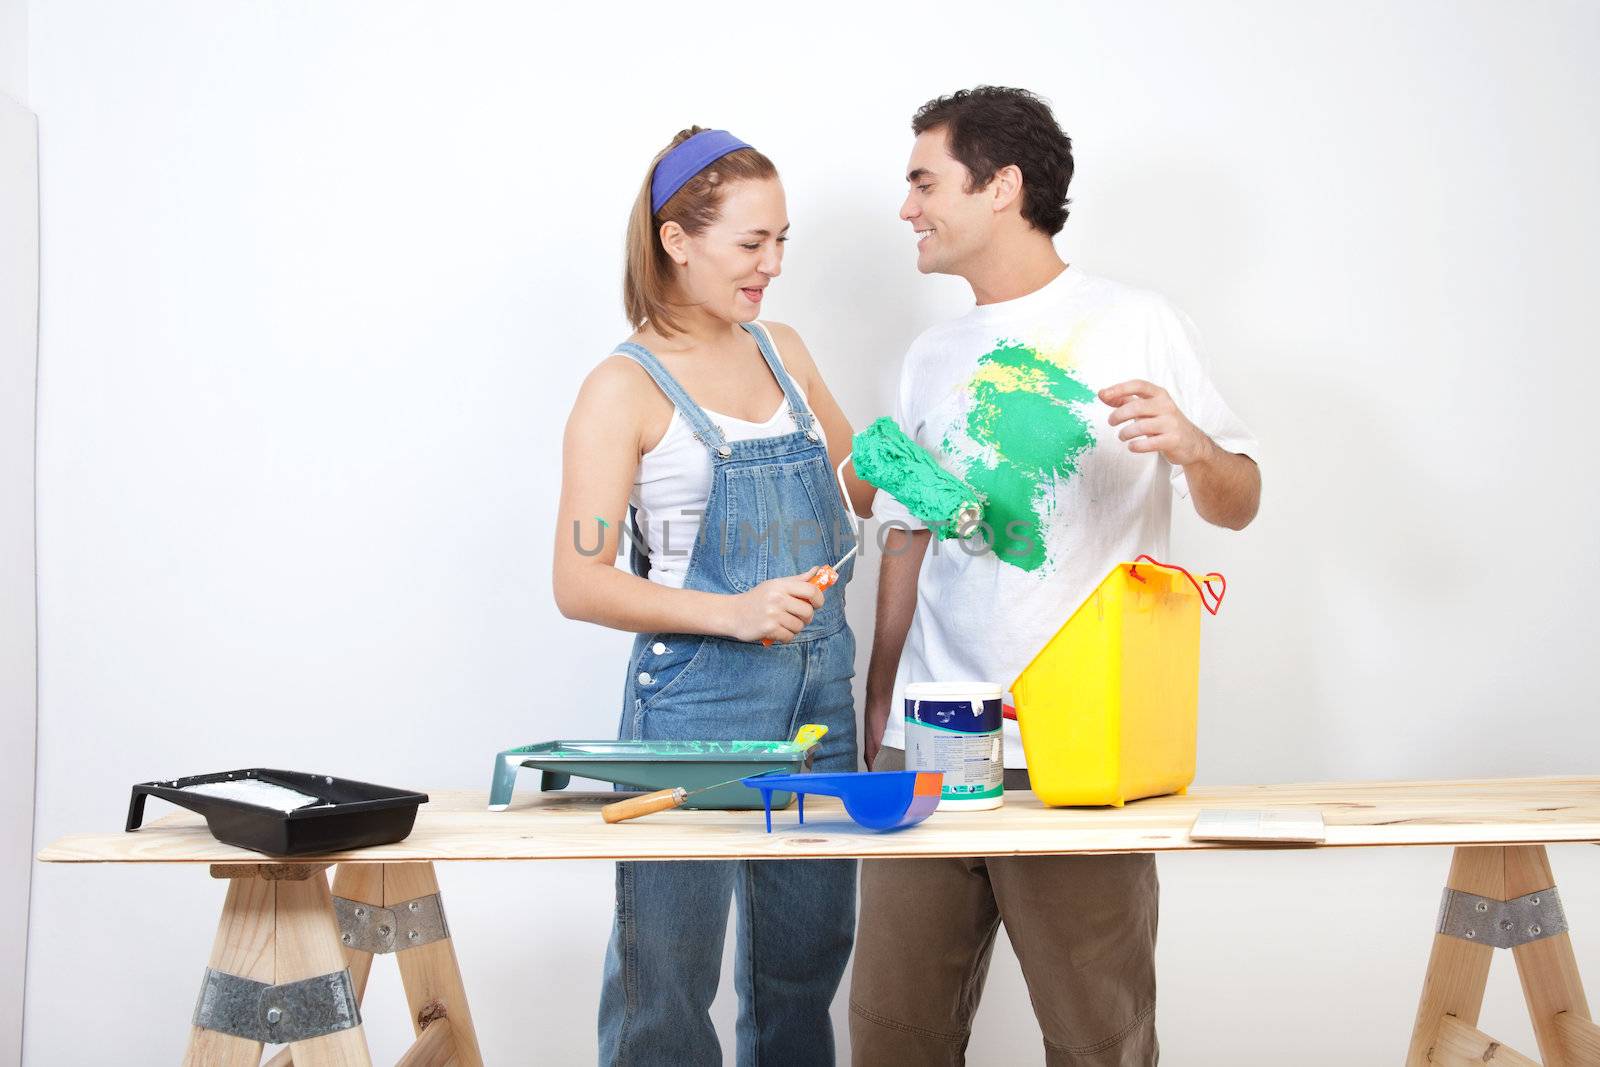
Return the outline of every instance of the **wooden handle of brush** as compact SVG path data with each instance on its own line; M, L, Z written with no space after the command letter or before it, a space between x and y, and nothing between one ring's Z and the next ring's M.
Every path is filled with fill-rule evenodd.
M688 795L682 786L658 791L607 804L601 810L603 820L610 825L656 812L675 808L681 805Z

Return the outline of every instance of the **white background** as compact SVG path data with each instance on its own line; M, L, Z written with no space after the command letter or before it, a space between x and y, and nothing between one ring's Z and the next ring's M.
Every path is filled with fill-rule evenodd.
M26 106L27 60L25 0L0 0L0 810L5 813L0 825L0 1062L14 1062L21 1048L35 778L36 639L34 528L34 453L38 310L39 214L36 120Z
M38 296L38 250L37 128L33 115L0 88L0 290L0 809L6 813L0 828L0 1063L17 1055L20 1048L34 793L36 703L36 628L34 533L34 421Z
M41 693L37 838L120 826L131 782L250 765L288 766L423 788L485 788L492 753L515 744L612 730L627 637L561 619L548 589L561 427L580 380L625 332L618 293L624 218L651 154L684 124L725 125L771 154L786 180L795 238L766 314L798 326L857 426L888 409L900 354L920 329L967 306L962 284L917 275L909 227L897 220L913 109L931 95L982 82L1023 85L1047 96L1074 139L1080 170L1062 250L1079 267L1166 292L1201 325L1219 387L1265 442L1262 517L1241 535L1178 519L1174 556L1231 578L1228 604L1205 631L1200 783L1594 772L1595 371L1597 7L1578 3L862 5L645 5L33 2L26 15L28 101L40 118L43 238L39 485ZM1408 1038L1448 852L1411 850L1164 857L1160 1025L1167 1064L1394 1063ZM176 1060L224 889L192 869L36 867L25 1044L30 1065ZM589 1061L612 874L602 863L449 866L440 873L484 1048L492 1063ZM1042 1062L1023 983L1002 946L971 1044L974 1064ZM1580 960L1600 981L1600 852L1552 849ZM408 1029L392 964L379 960L366 1010L375 1057L393 1062ZM1483 1028L1533 1054L1508 955L1493 972ZM873 590L870 560L850 594L865 669Z

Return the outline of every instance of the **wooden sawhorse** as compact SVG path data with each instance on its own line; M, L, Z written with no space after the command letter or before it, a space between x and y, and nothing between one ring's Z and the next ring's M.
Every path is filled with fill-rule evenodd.
M231 880L183 1064L187 1067L259 1067L265 1044L286 1044L266 1067L368 1067L372 1063L359 1010L375 954L395 953L417 1039L399 1062L399 1067L482 1067L483 1062L431 862L340 864L330 893L325 864L214 864L212 876Z
M1600 1064L1600 1026L1592 1023L1545 846L1459 847L1455 848L1406 1065L1464 1067L1540 1067L1538 1062L1479 1031L1476 1027L1495 948L1509 948L1514 957L1544 1067L1593 1067Z

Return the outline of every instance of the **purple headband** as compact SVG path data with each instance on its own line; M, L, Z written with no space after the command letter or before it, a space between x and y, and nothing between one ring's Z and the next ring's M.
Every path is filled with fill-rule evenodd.
M654 168L651 183L651 214L658 213L667 201L692 178L713 162L733 152L750 146L723 130L706 130L692 136L670 150Z

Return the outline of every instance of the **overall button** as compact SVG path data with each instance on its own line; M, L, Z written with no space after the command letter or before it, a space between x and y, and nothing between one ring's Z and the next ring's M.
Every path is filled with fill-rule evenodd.
M727 458L731 456L732 450L730 446L724 444L718 448L718 454L723 458Z
M807 438L813 442L817 442L819 440L819 436L815 430L807 430L806 433Z
M664 643L656 642L650 647L653 654L658 656L667 652L668 650Z
M652 685L654 680L648 672L640 672L637 676L637 680L640 685L647 686Z

